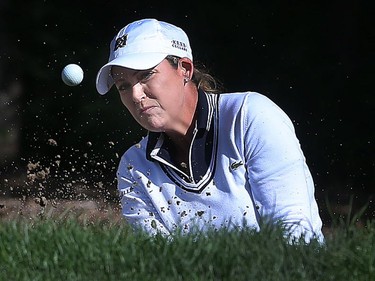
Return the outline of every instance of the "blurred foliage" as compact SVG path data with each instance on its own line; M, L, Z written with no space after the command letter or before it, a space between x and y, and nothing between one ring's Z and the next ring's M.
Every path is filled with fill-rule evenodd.
M0 30L3 40L0 49L0 85L3 90L16 81L22 84L23 94L19 109L22 126L22 140L21 165L61 155L63 164L80 166L86 159L82 154L89 153L89 158L112 164L111 168L103 167L102 172L113 177L113 171L118 161L114 154L121 155L125 149L145 135L121 104L114 90L104 97L97 94L95 88L96 71L107 61L109 43L115 33L127 23L140 18L152 17L171 22L183 28L189 34L195 60L204 63L214 76L221 80L229 91L258 91L270 97L286 111L294 123L303 149L317 186L317 197L333 196L338 203L345 203L353 193L359 201L373 200L375 182L374 175L374 96L370 89L370 82L374 75L374 32L370 23L371 8L363 1L334 1L324 4L296 1L269 1L263 4L259 1L193 1L185 4L180 8L170 2L134 1L93 1L89 2L36 0L25 1L10 0L1 2ZM63 84L60 77L61 70L67 63L79 63L85 71L84 83L77 87L69 87ZM52 147L47 143L50 138L56 140L58 146ZM115 143L109 148L109 142ZM370 205L369 212L374 212Z

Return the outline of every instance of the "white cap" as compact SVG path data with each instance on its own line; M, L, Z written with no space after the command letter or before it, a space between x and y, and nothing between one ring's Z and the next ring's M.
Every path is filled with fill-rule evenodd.
M193 60L192 53L188 38L186 34L182 29L171 24L153 19L144 19L130 23L121 29L111 42L110 47L110 54L108 63L103 66L98 72L96 80L96 87L98 92L103 95L107 93L114 83L110 72L112 66L120 66L137 70L143 70L152 68L161 62L166 56L171 55L179 57L186 57Z

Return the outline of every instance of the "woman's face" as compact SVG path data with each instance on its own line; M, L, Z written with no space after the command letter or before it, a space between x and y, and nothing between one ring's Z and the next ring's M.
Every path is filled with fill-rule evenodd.
M123 103L138 123L147 130L155 132L163 132L174 131L186 121L186 111L185 104L186 94L184 80L186 76L186 69L179 65L176 70L165 58L162 62L155 67L147 70L135 70L117 66L112 66L112 76Z

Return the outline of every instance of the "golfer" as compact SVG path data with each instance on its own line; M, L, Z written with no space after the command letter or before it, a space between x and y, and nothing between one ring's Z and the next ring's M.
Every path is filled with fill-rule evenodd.
M99 94L106 94L114 84L123 103L133 117L149 133L139 143L129 148L121 158L117 174L123 214L127 221L136 228L140 228L152 234L160 233L168 235L177 229L184 232L195 230L203 231L209 229L250 227L260 230L263 221L283 224L290 237L304 237L306 241L315 238L322 239L322 224L314 194L314 184L292 123L286 114L274 103L264 95L254 92L221 93L213 77L195 67L188 37L183 30L171 24L153 19L144 19L130 23L120 30L111 43L109 61L98 72L96 86Z

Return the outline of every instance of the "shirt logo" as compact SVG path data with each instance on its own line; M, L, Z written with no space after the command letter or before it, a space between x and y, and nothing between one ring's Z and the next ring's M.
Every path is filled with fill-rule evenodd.
M114 50L115 51L120 48L125 46L127 42L127 38L128 34L126 34L116 39Z
M237 169L239 167L243 165L243 162L241 161L237 161L239 162L234 162L230 164L230 170L232 170L232 171Z

